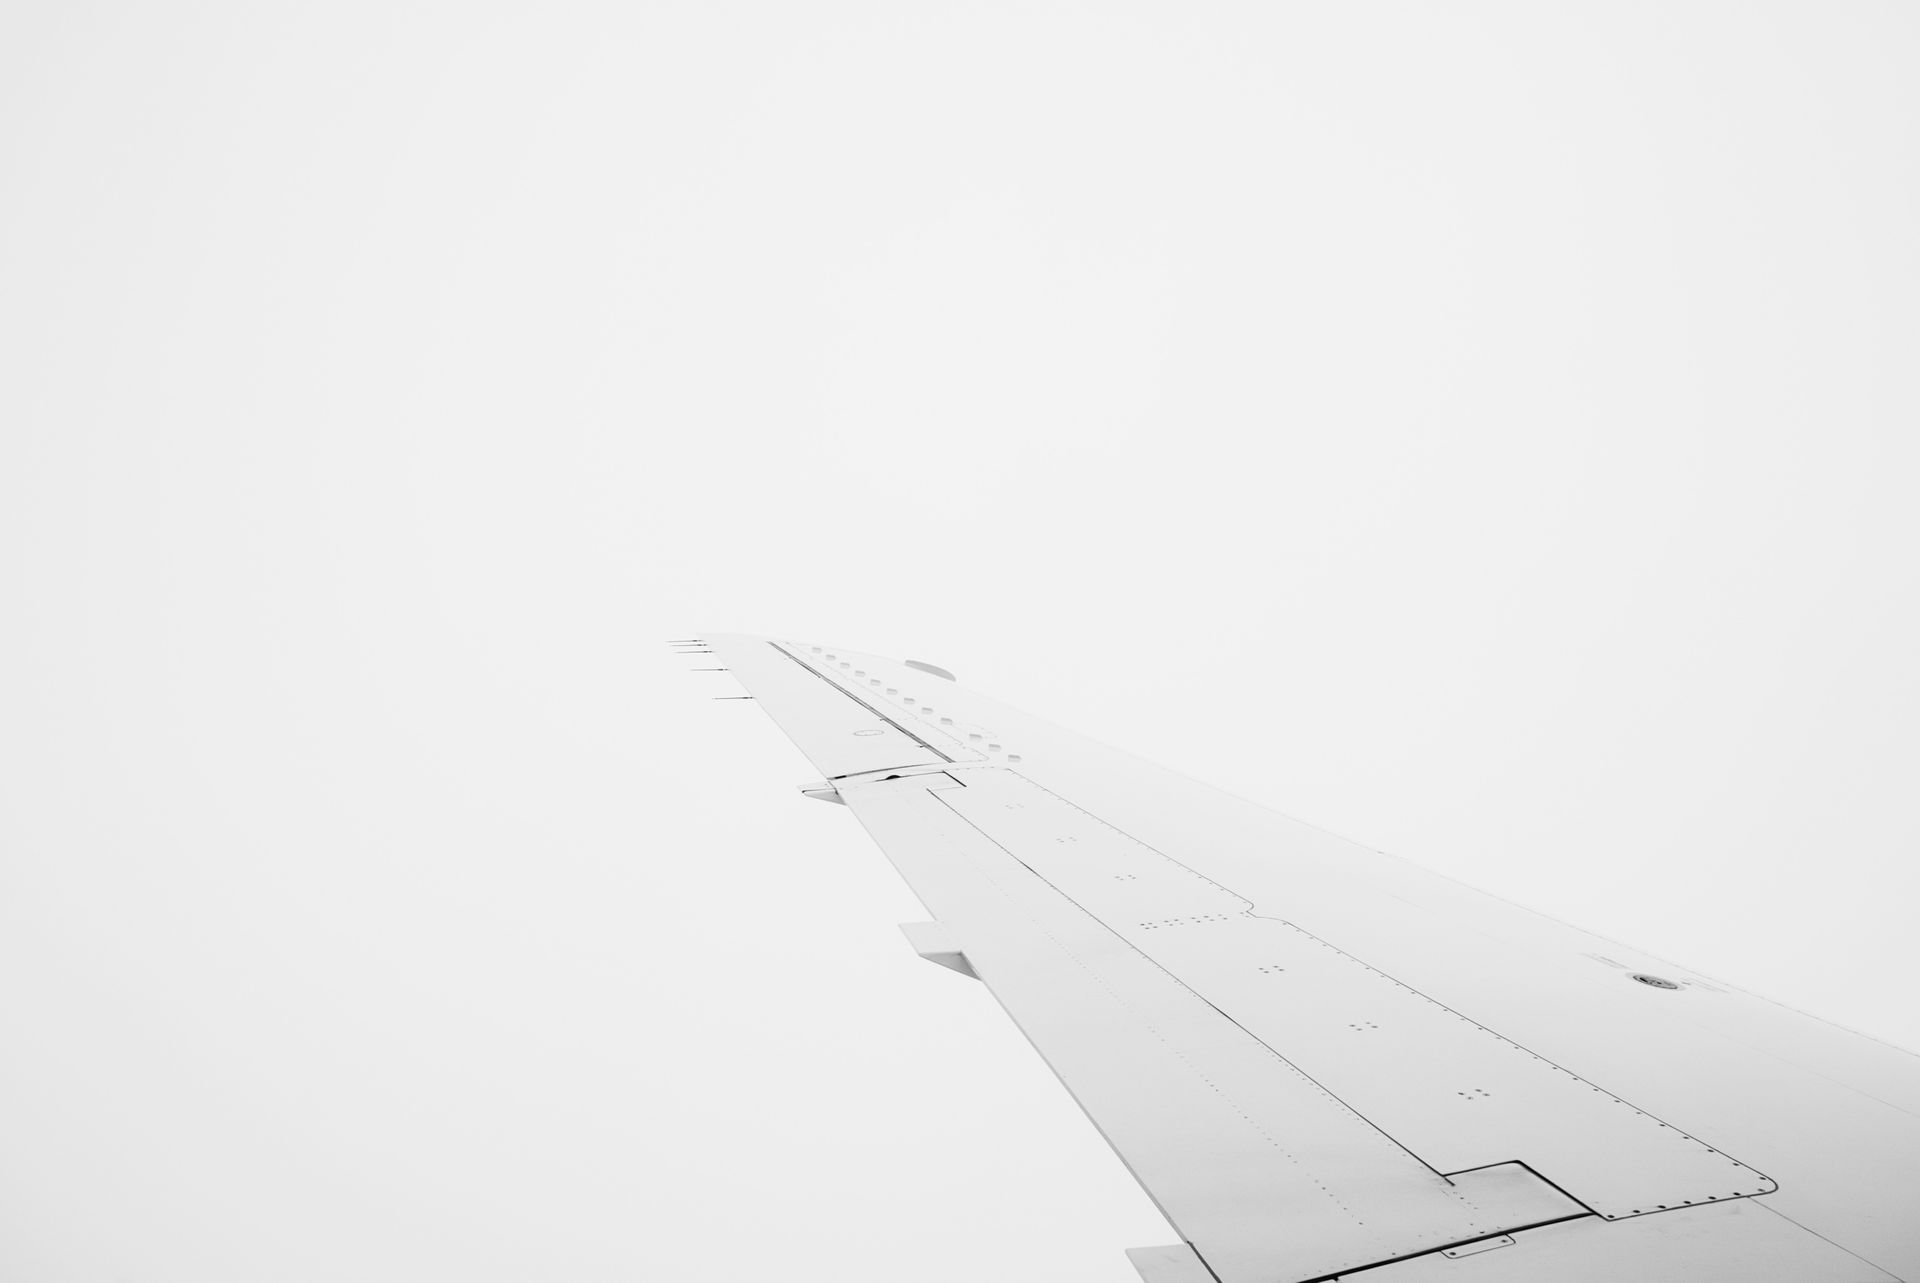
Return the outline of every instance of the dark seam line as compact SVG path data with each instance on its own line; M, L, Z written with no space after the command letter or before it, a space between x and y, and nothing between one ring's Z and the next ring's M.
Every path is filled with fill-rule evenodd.
M1898 1283L1898 1277L1869 1259L1822 1235L1767 1204L1756 1205L1774 1214L1818 1238L1839 1250L1844 1252L1865 1264L1888 1275L1888 1279L1894 1283Z
M1371 1127L1390 1143L1434 1175L1444 1180L1446 1176L1290 1059L1241 1024L1158 960L1147 954L1110 924L1088 910L1071 896L943 799L936 797L953 814L1075 908L1078 912L1110 933L1125 947L1165 974L1168 978L1322 1092L1331 1100ZM1474 1212L1482 1211L1475 1205Z
M1490 1163L1445 1174L1449 1179L1472 1172L1510 1165L1518 1165L1538 1180L1560 1193L1570 1201L1586 1209L1589 1214L1601 1215L1598 1211L1557 1183L1546 1177L1525 1160L1514 1159L1501 1162Z
M1215 1283L1223 1283L1218 1274L1193 1245L1190 1241L1183 1238L1183 1243L1207 1272L1209 1278Z
M1662 1125L1707 1150L1750 1172L1777 1190L1778 1182L1764 1173L1660 1117L1633 1104L1621 1096L1496 1031L1381 970L1289 920L1254 912L1254 901L1150 845L1101 817L1021 775L1017 777L1039 791L1217 888L1248 906L1247 916L1280 923L1318 942L1349 960L1481 1030L1497 1040L1525 1053ZM1748 1194L1733 1194L1730 1198L1756 1197ZM1631 1219L1626 1214L1608 1219Z
M958 787L966 787L963 781L949 774L942 768L934 764L912 763L890 767L844 773L840 775L826 777L831 781L853 781L857 783L886 782L897 779L946 774Z
M769 646L827 684L831 688L850 699L946 762L952 763L953 759L854 693L790 652L778 642L768 641Z
M1382 1267L1424 1257L1495 1238L1517 1234L1551 1225L1584 1218L1593 1213L1579 1213L1538 1222L1437 1247L1390 1258L1303 1280L1300 1283L1330 1283Z

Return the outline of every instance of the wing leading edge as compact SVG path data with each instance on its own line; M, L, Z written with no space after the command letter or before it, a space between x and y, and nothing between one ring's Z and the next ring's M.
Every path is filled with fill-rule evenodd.
M1184 1243L1133 1257L1149 1283L1212 1278L1222 1283L1305 1283L1364 1274L1374 1283L1418 1283L1439 1272L1467 1283L1789 1279L1811 1283L1920 1278L1920 1234L1908 1220L1920 1197L1920 1061L1357 847L985 699L930 668L807 643L718 635L706 643L828 779L807 792L845 802L939 922L940 935L994 994L1174 1225Z

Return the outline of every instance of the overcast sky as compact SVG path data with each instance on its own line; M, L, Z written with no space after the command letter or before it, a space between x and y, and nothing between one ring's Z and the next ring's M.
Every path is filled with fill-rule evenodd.
M1916 258L1920 11L1898 3L635 4L11 4L0 18L0 1012L0 1274L23 1283L515 1283L612 1280L1126 1283L1124 1249L1173 1235L982 989L914 958L894 926L924 916L849 815L792 791L811 771L753 705L660 644L707 630L763 631L927 660L1016 705L1513 899L1904 1046L1917 1046L1920 648Z

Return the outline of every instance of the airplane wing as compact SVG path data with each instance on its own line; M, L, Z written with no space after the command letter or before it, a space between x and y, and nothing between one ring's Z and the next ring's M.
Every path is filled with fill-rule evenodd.
M933 916L906 929L920 954L984 982L1165 1214L1183 1242L1128 1253L1147 1283L1625 1283L1920 1283L1920 1059L1485 895L1083 738L969 691L940 669L811 643L716 635L689 644L716 656L825 777L806 793L848 806Z

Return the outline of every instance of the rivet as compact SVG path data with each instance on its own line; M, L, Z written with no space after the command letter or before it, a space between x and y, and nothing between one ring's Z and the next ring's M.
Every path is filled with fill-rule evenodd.
M969 740L975 742L983 741L983 736L978 733L969 733Z
M897 695L898 692L897 688L886 688L886 693L889 695Z
M1000 751L1002 747L999 743L989 743L988 746L989 751Z
M1015 754L1008 754L1007 759L1008 763L1020 762L1022 759L1021 755Z
M950 717L941 717L939 722L943 725L952 725L954 720Z

